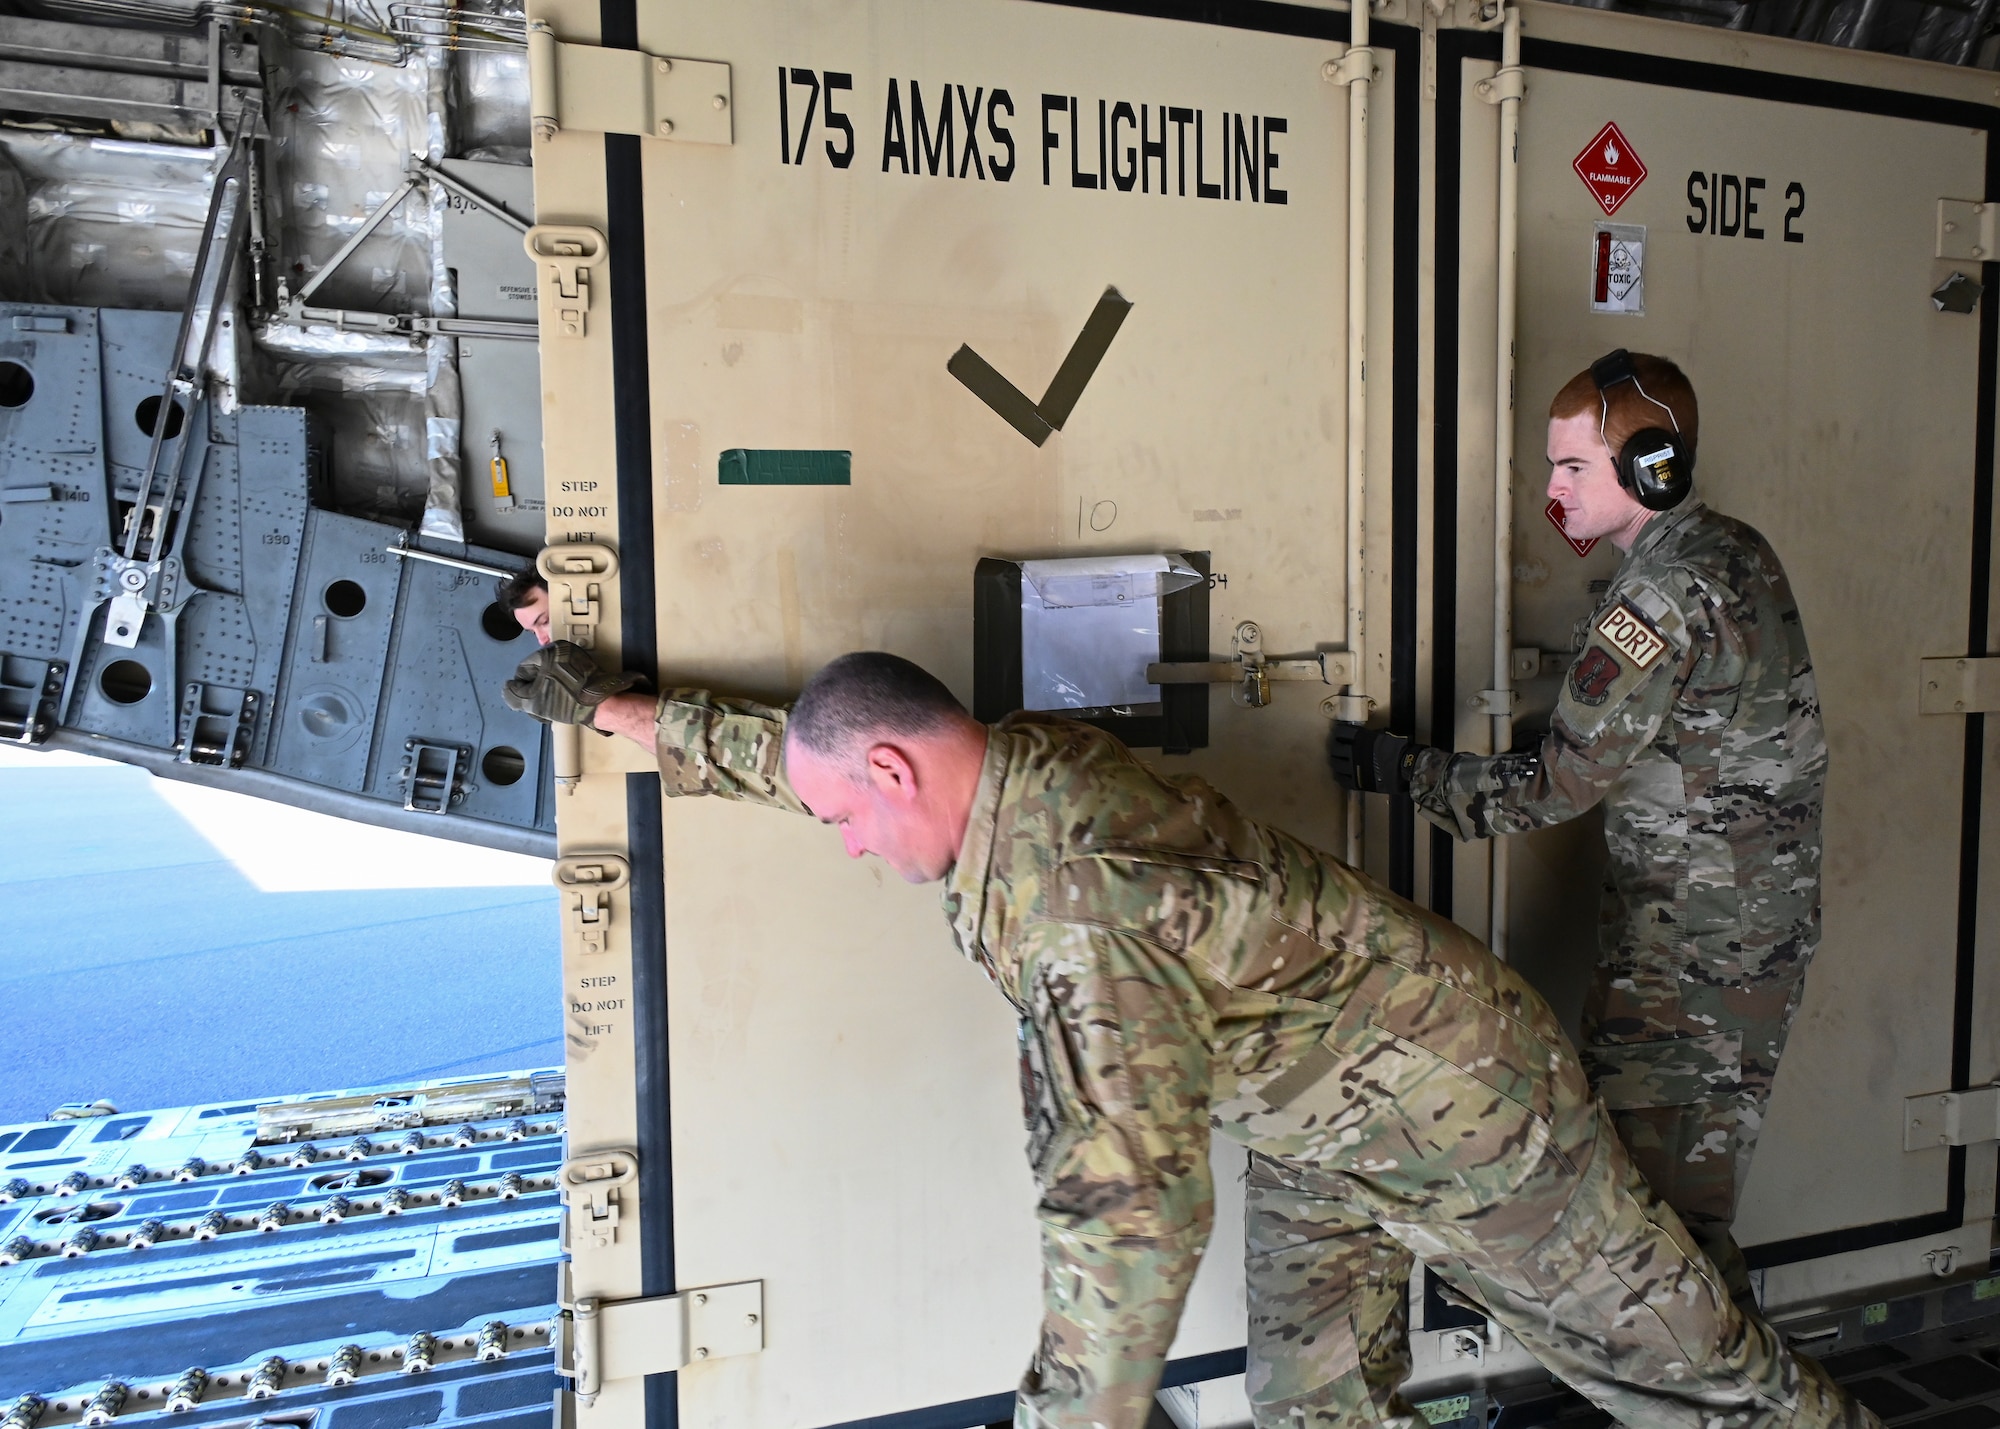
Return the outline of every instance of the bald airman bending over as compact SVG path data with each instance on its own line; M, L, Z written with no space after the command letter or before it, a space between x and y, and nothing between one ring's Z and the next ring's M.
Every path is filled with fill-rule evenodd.
M560 641L523 662L508 701L544 719L592 722L655 749L668 795L713 794L810 814L838 828L851 856L875 853L911 882L944 881L943 908L959 946L1019 1013L1029 1154L1040 1191L1046 1318L1019 1396L1016 1424L1031 1429L1142 1429L1214 1216L1208 1141L1214 1130L1248 1145L1249 1390L1259 1427L1417 1423L1398 1387L1408 1372L1406 1285L1416 1256L1474 1297L1554 1372L1625 1423L1650 1429L1873 1429L1877 1421L1733 1300L1674 1215L1639 1178L1543 999L1460 928L1399 899L1334 858L1245 816L1203 781L1157 775L1108 733L1051 715L1016 714L992 729L973 721L937 679L893 654L849 654L819 671L789 710L683 689L639 696Z

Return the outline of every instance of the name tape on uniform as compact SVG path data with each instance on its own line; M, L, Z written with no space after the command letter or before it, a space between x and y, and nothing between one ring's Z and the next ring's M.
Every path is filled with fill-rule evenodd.
M1649 668L1666 649L1666 640L1623 600L1609 610L1596 627L1597 632L1615 649L1624 654L1641 670Z

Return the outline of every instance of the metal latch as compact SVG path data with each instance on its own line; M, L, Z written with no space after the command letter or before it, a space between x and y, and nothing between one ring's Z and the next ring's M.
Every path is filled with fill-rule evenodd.
M615 577L619 565L613 548L597 543L578 542L546 547L537 556L537 568L548 585L552 637L569 641L592 650L604 610L604 583ZM573 793L583 776L580 726L561 723L551 726L551 764L556 788L566 794Z
M1504 24L1507 6L1500 0L1456 0L1456 4L1444 4L1437 0L1428 0L1428 7L1442 18L1449 11L1454 11L1453 24L1455 28L1473 30L1497 30Z
M1996 258L1996 205L1974 200L1940 199L1938 203L1936 257L1940 259L1967 261L1986 261Z
M641 1300L606 1301L591 1297L580 1298L567 1307L571 1318L569 1354L557 1358L557 1374L573 1379L577 1398L588 1406L605 1383L679 1370L694 1363L760 1352L764 1346L763 1282L750 1281L705 1287Z
M1946 1091L1905 1099L1905 1151L1917 1151L1943 1146L1965 1146L2000 1140L2000 1083L1961 1091Z
M551 875L561 894L566 931L575 935L581 953L588 955L608 952L610 931L613 920L612 895L629 884L629 866L624 857L614 854L575 854L557 859Z
M535 225L524 234L523 247L536 266L540 333L579 338L586 335L591 296L590 270L602 265L608 254L607 240L597 229L575 225Z
M603 584L616 576L618 566L617 555L609 546L595 543L574 543L544 547L537 557L537 568L548 584L553 638L570 641L587 649L594 648L596 631L603 614Z
M1920 660L1919 710L1925 716L2000 711L2000 657L1943 657Z
M1510 653L1510 671L1513 679L1522 680L1563 673L1574 657L1572 652L1543 650L1533 647L1514 647Z
M536 140L544 143L561 130L637 135L682 142L728 145L733 142L731 70L727 63L649 55L641 51L559 41L546 21L531 22L527 34L532 129Z
M579 1154L564 1162L559 1173L560 1194L569 1211L570 1247L606 1248L616 1242L621 1210L620 1190L637 1185L638 1173L636 1153L629 1150L610 1150Z
M1355 682L1355 658L1350 651L1323 651L1305 657L1271 658L1264 654L1260 626L1247 620L1239 624L1232 639L1236 654L1230 661L1150 663L1147 668L1147 682L1157 685L1235 684L1234 698L1238 704L1257 709L1269 705L1271 681L1315 683L1338 686ZM1343 697L1365 701L1359 718L1366 719L1365 697Z
M109 547L98 549L93 556L93 599L107 602L107 613L102 637L103 643L130 649L137 646L147 612L174 608L179 594L179 562L170 558L155 562L126 558ZM141 520L142 528L157 541L161 515L157 507L149 507L143 520L136 511L127 520Z

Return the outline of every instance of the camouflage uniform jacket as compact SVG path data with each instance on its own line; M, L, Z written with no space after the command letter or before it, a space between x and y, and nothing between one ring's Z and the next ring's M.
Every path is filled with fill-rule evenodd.
M965 838L945 886L943 906L959 946L1019 1011L1024 1109L1043 1225L1045 1317L1040 1346L1022 1389L1024 1423L1142 1425L1212 1222L1213 1190L1207 1147L1212 1121L1255 1146L1258 1137L1225 1105L1304 1065L1338 1024L1431 1044L1496 1094L1525 1105L1546 1103L1550 1077L1571 1076L1567 1099L1594 1116L1559 1029L1537 996L1460 929L1395 897L1331 857L1249 819L1200 779L1162 777L1103 732L1051 716L1017 713L992 730ZM659 702L657 750L667 794L716 793L801 810L779 771L784 712L688 690L669 690Z
M1604 923L1607 953L1697 982L1729 984L1802 970L1817 944L1820 916L1820 832L1826 753L1813 669L1796 603L1778 558L1759 532L1698 503L1648 522L1595 610L1580 627L1579 653L1566 673L1550 729L1536 750L1490 756L1424 751L1413 773L1411 795L1424 817L1464 839L1525 831L1569 820L1603 800L1610 865Z

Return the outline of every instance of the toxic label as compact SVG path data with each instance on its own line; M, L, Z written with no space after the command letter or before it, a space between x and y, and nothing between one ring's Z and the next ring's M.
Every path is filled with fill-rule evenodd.
M1615 123L1607 123L1574 159L1573 168L1607 216L1614 215L1645 179L1648 170Z
M1560 502L1551 498L1545 508L1545 515L1578 557L1588 556L1597 543L1599 538L1580 540L1568 534L1564 522L1563 509Z
M1643 264L1646 235L1645 227L1600 222L1595 225L1592 238L1590 311L1600 313L1644 315Z

